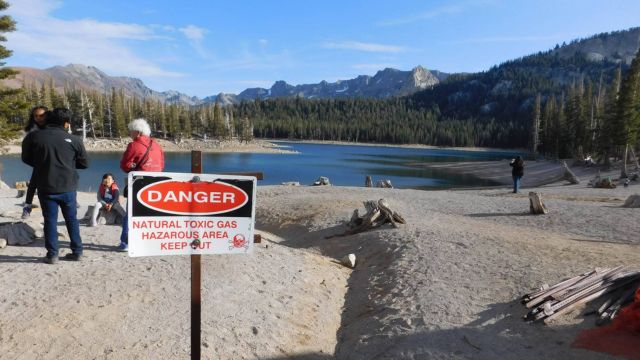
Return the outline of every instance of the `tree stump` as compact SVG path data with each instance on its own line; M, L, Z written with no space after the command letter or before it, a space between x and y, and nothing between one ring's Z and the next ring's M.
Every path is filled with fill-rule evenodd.
M563 179L568 181L572 184L579 184L580 182L579 180L571 170L570 170L565 161L563 161L564 172Z
M529 192L530 208L530 213L533 214L544 214L548 213L548 210L544 204L542 200L541 194L540 194L536 192Z
M98 224L115 225L121 225L123 222L123 217L114 209L111 211L106 211L103 207L99 211L97 220ZM87 210L83 218L91 221L91 218L95 205L90 205Z

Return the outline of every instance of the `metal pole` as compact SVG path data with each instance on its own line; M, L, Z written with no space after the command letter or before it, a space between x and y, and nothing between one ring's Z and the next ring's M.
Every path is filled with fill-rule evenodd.
M191 257L191 360L201 360L201 255L197 254L192 254ZM191 172L201 174L202 172L202 155L201 151L191 151Z

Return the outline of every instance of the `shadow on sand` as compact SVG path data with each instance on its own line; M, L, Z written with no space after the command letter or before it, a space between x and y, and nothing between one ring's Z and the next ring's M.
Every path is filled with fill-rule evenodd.
M312 353L278 357L272 359L390 359L403 358L426 359L521 359L524 351L528 358L561 359L604 359L606 355L583 350L569 348L571 343L581 329L595 326L590 319L578 324L563 326L525 323L522 318L527 311L518 300L490 305L476 316L475 321L448 329L431 329L428 318L428 311L418 311L412 321L413 326L406 326L405 318L390 320L396 311L386 301L400 278L391 265L403 255L397 245L381 240L379 231L388 230L381 228L355 235L326 239L326 236L343 233L346 228L342 224L311 232L302 225L272 226L268 224L258 224L259 228L285 238L281 245L299 249L313 248L336 261L349 252L358 252L358 263L348 280L340 327L337 333L337 343L334 355ZM514 213L497 216L525 216L529 213ZM495 214L472 214L476 216L495 216ZM545 343L540 345L540 339L545 339Z

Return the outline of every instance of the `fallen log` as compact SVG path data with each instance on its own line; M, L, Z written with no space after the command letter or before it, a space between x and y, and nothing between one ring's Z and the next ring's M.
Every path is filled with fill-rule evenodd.
M563 179L568 181L572 184L579 184L580 182L578 178L575 175L569 168L565 161L563 161L563 165L564 169Z

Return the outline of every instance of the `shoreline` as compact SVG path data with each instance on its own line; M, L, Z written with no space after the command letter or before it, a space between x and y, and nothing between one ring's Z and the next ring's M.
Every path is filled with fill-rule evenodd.
M514 153L528 154L525 149L510 149L475 147L447 147L419 144L364 143L360 142L310 140L269 139L271 138L255 139L248 143L243 143L236 140L204 140L184 139L178 142L157 138L153 138L161 144L165 152L188 152L192 150L198 150L209 153L239 152L244 153L278 153L287 154L298 153L289 149L285 146L278 145L282 143L290 143L349 146L389 147L394 148L447 150L477 152ZM130 138L110 139L97 139L87 138L85 142L87 152L122 152L130 142ZM19 154L21 150L20 144L23 138L17 138L10 140L5 140L6 144L0 145L0 155L13 154Z
M202 140L184 139L179 142L171 141L163 139L152 138L162 146L164 152L169 153L185 153L194 150L198 150L207 153L255 153L278 154L295 154L296 152L282 147L269 141L260 139L255 139L248 143L243 143L236 140ZM128 138L110 139L97 139L87 138L84 143L87 153L108 153L112 152L121 153L125 150L127 145L132 141ZM21 144L22 138L17 138L9 141L5 144L0 146L0 155L12 155L21 153Z
M414 149L425 149L450 150L476 152L486 152L509 153L518 153L529 154L525 149L509 149L482 147L448 147L419 144L402 144L380 143L369 143L357 142L337 141L315 140L299 140L277 139L262 139L262 140L274 143L280 143L284 142L291 143L330 145L359 146L384 147L392 147Z

